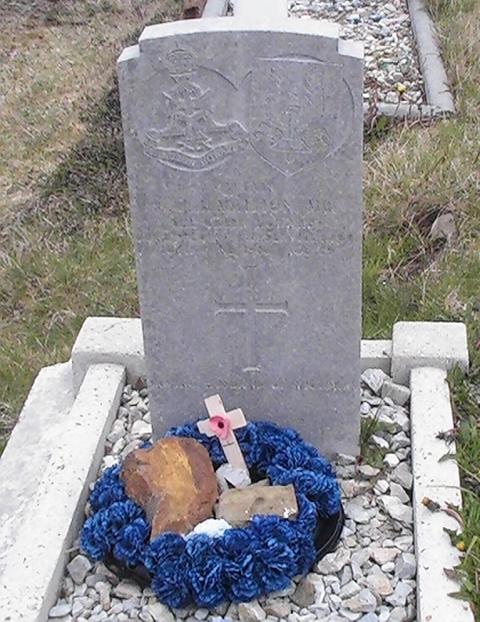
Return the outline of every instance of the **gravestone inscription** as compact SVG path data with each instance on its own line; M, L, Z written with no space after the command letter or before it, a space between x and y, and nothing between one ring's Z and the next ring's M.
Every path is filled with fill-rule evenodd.
M201 416L204 397L221 392L227 408L240 406L249 419L268 420L294 427L327 455L358 450L361 265L362 52L358 44L339 40L336 25L286 17L282 0L271 4L263 0L237 0L235 16L147 26L136 45L125 50L119 60L120 90L141 310L154 430L156 435L194 415Z

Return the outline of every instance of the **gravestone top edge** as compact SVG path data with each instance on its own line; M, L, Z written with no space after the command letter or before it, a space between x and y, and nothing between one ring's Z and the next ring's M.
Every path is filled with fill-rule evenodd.
M267 32L318 36L337 41L339 55L363 60L364 56L363 44L348 40L344 40L340 38L338 25L325 21L303 20L297 18L275 19L269 19L262 23L257 20L253 21L241 18L229 17L218 17L214 18L204 18L197 20L187 20L171 22L147 26L140 35L138 44L125 48L117 60L118 65L138 58L142 45L148 45L156 40L181 35L210 33L217 32Z
M241 31L284 32L320 36L333 39L339 39L339 28L338 24L326 21L304 20L295 17L279 18L274 16L262 19L255 19L233 16L229 17L204 18L196 20L182 20L147 26L139 37L139 43L181 34L218 32Z
M133 45L124 49L120 55L117 60L117 64L125 62L138 58L139 54L139 45Z

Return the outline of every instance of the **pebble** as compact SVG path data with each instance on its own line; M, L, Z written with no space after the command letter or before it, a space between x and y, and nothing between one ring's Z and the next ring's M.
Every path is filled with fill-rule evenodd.
M372 547L369 551L369 555L375 562L381 566L385 565L395 559L399 552L398 548L388 548Z
M393 591L392 585L389 579L383 574L373 574L367 577L366 582L367 587L377 596L381 597L390 595Z
M238 607L238 614L240 622L259 622L265 620L266 616L265 612L257 601L255 600L246 603L240 603Z
M414 554L408 553L402 553L397 559L395 566L395 571L397 575L400 579L410 579L416 576L416 559Z
M411 524L413 521L413 508L404 504L397 497L386 495L379 497L379 503L392 518L404 524Z
M379 0L289 0L289 14L308 19L322 19L339 24L341 38L363 42L365 54L364 101L369 104L376 102L384 102L394 104L401 102L421 104L425 102L424 88L408 11L407 0L395 0L389 3Z
M320 560L305 578L297 577L283 590L263 596L252 602L239 604L224 603L211 609L191 607L183 609L171 609L157 601L151 587L142 588L133 581L117 578L101 561L93 564L84 555L73 555L62 583L59 601L50 611L49 620L53 622L127 622L134 619L144 622L256 622L260 621L307 622L318 620L329 622L397 622L415 619L415 585L416 563L413 544L411 503L409 494L411 482L409 426L395 424L395 418L408 417L408 412L389 398L377 396L366 381L362 392L361 411L372 414L375 409L393 424L393 430L375 433L389 445L390 451L384 457L382 470L364 463L356 469L355 456L340 455L334 464L341 486L347 518L341 540L336 550ZM123 428L125 434L112 443L112 436L106 443L107 458L116 462L129 447L137 447L141 440L133 439L132 428L140 431L150 425L149 413L140 405L149 403L145 391L142 396L127 385L118 419L124 423L112 427L117 433ZM392 381L376 371L366 376L381 396L383 385ZM371 445L383 450L374 440ZM117 444L120 448L116 454L114 449ZM129 416L135 408L135 416Z
M142 420L138 420L133 423L131 430L131 434L134 439L148 440L152 434L152 425Z
M411 490L413 482L413 477L410 468L404 461L395 468L391 474L391 478L393 482L400 484L403 488L407 490Z
M331 575L336 574L341 571L350 559L350 553L348 549L341 547L334 553L330 553L323 557L316 565L317 572L323 575Z
M400 459L398 458L396 454L391 453L384 455L383 463L387 468L392 469L396 468L400 463Z
M49 613L49 617L54 618L61 618L71 613L72 607L70 604L60 602L50 609Z
M128 580L122 580L118 585L113 588L113 592L116 597L124 599L130 599L141 596L141 590L139 586L135 582Z
M86 556L79 554L74 557L67 565L67 570L71 578L76 584L80 584L84 581L87 574L92 568L92 564Z
M373 434L370 438L370 443L380 449L386 449L388 450L390 446L387 440L377 435Z
M385 381L389 380L388 376L383 370L375 368L371 368L364 371L361 375L361 382L373 391L377 396L381 394L382 387Z
M384 382L382 386L381 393L382 398L389 398L396 404L402 406L409 400L410 396L410 388L400 385L388 380Z
M302 608L307 607L314 604L316 600L316 587L314 578L312 574L309 574L302 578L297 587L291 598L292 602Z

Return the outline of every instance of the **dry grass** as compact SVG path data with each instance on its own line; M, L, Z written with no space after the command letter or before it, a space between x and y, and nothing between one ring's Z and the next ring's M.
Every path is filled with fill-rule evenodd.
M58 2L43 0L43 2L27 2L10 5L0 26L0 39L2 43L2 62L0 66L0 124L3 146L0 156L0 218L34 199L39 185L53 173L73 146L88 135L83 113L96 103L111 83L115 60L126 41L134 42L136 33L142 25L166 17L178 17L179 9L173 0L162 2L155 0L141 2L110 0L90 2Z
M75 335L86 316L96 314L132 316L138 314L133 255L128 223L126 182L117 87L115 81L115 61L124 46L133 43L145 24L179 18L182 4L174 0L67 2L48 0L26 1L1 7L0 38L2 42L0 72L0 133L4 139L0 163L0 448L13 423L34 376L42 366L67 359Z

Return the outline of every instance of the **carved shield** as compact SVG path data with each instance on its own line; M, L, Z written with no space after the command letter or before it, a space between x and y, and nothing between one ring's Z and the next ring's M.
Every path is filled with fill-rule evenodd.
M347 84L343 79L341 65L302 57L258 58L254 64L250 78L250 112L249 117L252 123L250 142L254 150L266 161L287 176L296 174L312 161L324 160L340 148L350 133L353 114L353 100Z

